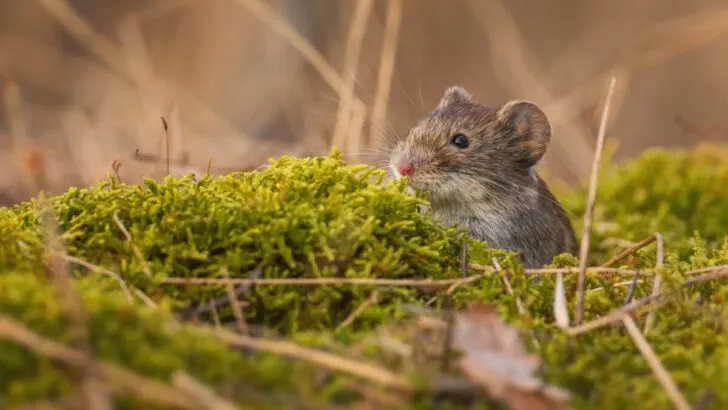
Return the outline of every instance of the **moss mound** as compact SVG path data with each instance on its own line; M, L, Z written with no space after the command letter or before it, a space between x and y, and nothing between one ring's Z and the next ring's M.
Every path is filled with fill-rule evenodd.
M412 277L449 278L460 274L458 231L440 229L433 221L414 211L425 201L405 194L403 184L378 185L383 173L362 167L345 167L338 155L302 161L283 157L264 172L235 174L218 178L206 176L197 181L189 177L181 179L167 178L162 185L148 179L145 186L128 186L108 181L92 189L71 189L65 194L51 199L68 253L89 262L119 273L131 285L136 286L154 298L167 294L183 304L200 304L224 293L224 289L186 286L158 286L161 279L168 277L196 278L221 278L226 270L231 277L246 277L259 266L265 278L336 277L383 278L394 279ZM372 290L347 287L316 287L296 288L283 286L256 289L247 300L246 315L251 322L288 333L308 329L325 329L344 320L354 305L367 298ZM0 211L0 265L18 269L38 269L42 248L38 200L17 207ZM385 307L390 294L401 300L415 298L413 291L394 289L381 295ZM381 319L392 313L391 308L377 312ZM122 228L131 233L132 241L126 241ZM144 260L135 257L134 246L140 251ZM224 308L220 313L226 318L233 313ZM154 277L144 275L145 263Z
M454 229L443 229L416 210L427 201L406 194L401 182L380 186L381 174L365 167L348 167L336 152L328 157L304 159L280 158L264 171L218 177L167 179L162 183L147 180L144 186L127 186L111 180L90 189L73 189L63 195L0 210L0 314L20 322L44 338L69 345L73 331L46 275L48 252L44 244L40 213L46 203L55 210L67 254L120 275L128 286L160 304L155 310L136 299L130 302L115 279L90 273L86 267L71 263L75 286L87 311L92 347L97 357L168 385L175 370L183 370L241 408L352 408L365 402L378 408L451 409L499 408L485 393L463 396L462 389L442 387L442 380L463 380L463 374L454 366L447 366L442 331L434 338L421 327L422 314L438 315L442 307L461 309L472 303L493 303L506 322L520 330L526 346L543 359L542 379L572 392L572 409L667 408L673 405L628 333L622 327L608 326L573 337L555 327L553 313L555 274L534 282L510 253L487 249ZM675 290L698 269L728 264L728 242L725 238L722 187L728 176L728 163L708 149L692 151L653 151L631 163L609 167L602 173L596 223L612 222L612 231L595 232L593 259L598 263L622 250L604 241L608 236L635 241L657 230L665 236L668 255L665 268L655 270L654 244L638 252L639 259L628 262L643 271L632 287L632 275L588 273L585 321L604 316L627 301L650 295L655 271L662 275L664 290ZM383 369L413 385L414 394L383 390L370 376L349 376L350 368L334 368L307 358L293 360L260 347L241 351L197 323L180 324L180 309L204 305L227 292L222 286L168 284L168 278L302 278L457 279L462 275L460 251L465 240L470 244L470 262L489 264L494 256L504 270L452 289L362 285L256 285L241 295L243 314L254 335L279 335L293 342ZM680 289L657 313L647 340L689 402L710 410L728 406L728 371L726 280L715 280ZM26 344L8 341L0 328L0 407L47 401L61 409L60 400L79 390L73 367L38 353ZM560 194L580 227L584 190ZM175 408L134 399L132 394L121 394L121 408ZM566 274L564 282L570 312L574 312L576 275ZM222 327L236 324L229 302L217 308ZM643 329L648 306L633 313L638 326ZM558 257L558 265L574 265L574 258ZM205 313L198 320L214 320Z
M595 227L592 238L592 258L596 263L607 254L613 253L620 246L618 240L639 241L655 232L661 233L665 240L666 248L684 258L690 255L694 243L691 239L696 230L711 247L720 246L728 229L728 190L724 189L728 184L728 145L706 145L691 149L668 150L663 148L654 148L646 151L638 158L625 164L615 166L607 162L600 173L595 210ZM577 230L581 233L583 217L586 207L587 187L575 190L561 189L558 195L571 215Z

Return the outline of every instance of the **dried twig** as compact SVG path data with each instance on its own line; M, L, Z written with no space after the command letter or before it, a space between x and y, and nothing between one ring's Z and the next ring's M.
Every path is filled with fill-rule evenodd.
M527 312L520 297L517 296L516 297L511 284L507 276L500 276L508 292L511 296L515 296L515 300L517 308L520 314L524 316L528 313ZM495 257L492 260L493 266L496 271L500 273L503 269ZM535 334L532 330L531 334L534 345L538 348L540 344L537 339Z
M352 285L389 286L431 288L460 285L471 283L486 277L488 273L455 279L393 279L322 277L313 278L309 277L303 278L263 278L259 279L247 278L234 278L230 279L212 278L186 278L174 277L161 279L160 283L164 284L187 285L209 285L220 286L228 283L237 284L254 284L258 286L277 286L282 285L305 286ZM543 269L524 269L525 273L533 275L568 273L578 273L578 269L570 268L547 268ZM588 269L595 272L635 275L636 270L594 267ZM702 268L686 272L686 276L717 272L728 268L727 264L706 268ZM493 268L479 265L477 269L493 272ZM651 272L643 272L640 276L650 276Z
M321 351L307 348L285 341L260 339L238 334L222 329L218 329L213 332L222 340L229 345L266 351L285 356L312 362L331 369L353 375L363 379L374 381L386 386L390 386L410 393L414 388L410 382L405 378L384 368L371 364L360 362Z
M118 274L114 272L96 265L90 263L81 259L74 257L64 253L58 253L58 256L67 262L82 266L93 272L98 273L104 274L116 280L126 297L129 302L133 302L134 298L128 286L122 278Z
M386 114L393 75L395 67L396 56L399 39L399 34L402 17L403 4L403 0L390 0L388 3L388 8L380 57L380 61L374 100L372 107L370 119L370 133L368 143L370 144L374 141L376 133L382 129L386 119Z
M348 327L362 312L372 305L378 303L378 293L375 289L370 295L370 296L349 315L347 317L344 321L337 326L336 330L337 332L343 328Z
M234 288L232 283L228 282L226 286L227 295L229 299L231 307L237 323L239 330L243 333L248 333L248 329ZM230 279L229 272L227 267L223 267L221 272L225 279Z
M190 398L183 392L152 379L145 378L114 364L102 361L97 361L98 367L105 380L115 394L132 394L142 399L164 406L172 406L184 409L196 410L199 408L190 403ZM0 315L0 340L10 341L24 346L36 353L72 366L82 368L88 366L91 360L84 354L57 342L41 337L21 323L4 315Z
M236 406L221 397L211 389L193 378L185 372L177 371L172 376L172 384L179 389L187 392L189 396L194 398L197 404L201 405L202 409L213 410L237 410Z
M586 274L587 260L590 243L591 230L593 217L594 207L596 200L596 193L598 182L599 167L605 138L610 103L613 95L616 78L612 77L610 83L608 93L606 98L593 161L592 165L590 182L588 194L588 203L584 218L584 225L580 247L579 259L580 263L580 271L577 286L577 300L575 316L575 323L578 325L582 323L584 315L584 302L586 290Z
M529 268L522 271L529 276L534 276L554 274L560 273L565 274L580 273L580 267L564 267L560 268ZM587 270L597 273L606 273L613 274L632 275L635 273L635 269L604 268L597 266L587 267ZM493 267L488 265L474 264L470 264L470 269L489 272L493 271Z
M656 376L665 389L667 393L672 400L676 408L680 410L690 410L690 406L680 392L672 378L660 361L645 338L640 332L633 320L629 315L623 314L621 319L625 327L644 357L647 361Z
M513 289L509 280L507 276L500 276L508 292L511 296L515 296L515 302L520 314L525 316L526 312L520 297L516 296L515 295ZM502 269L496 258L492 259L493 266L496 272L501 272Z
M611 313L595 320L575 327L570 328L566 331L572 336L587 332L616 322L621 320L622 316L640 308L650 303L658 301L662 302L666 297L674 295L680 291L672 291L668 292L663 292L644 297L636 300L615 310ZM699 276L690 279L683 282L680 287L682 289L695 285L708 282L716 279L728 277L728 267L724 266L707 272ZM703 268L692 272L701 271L705 271Z
M133 288L134 293L149 307L153 309L157 309L157 304L150 298L144 293L140 290L136 288Z
M658 234L652 234L628 249L627 249L622 252L601 265L601 267L611 267L628 256L629 256L635 253L639 250L647 246L656 240Z
M655 233L654 236L657 241L657 249L656 262L657 268L662 268L664 265L664 242L662 237L660 233ZM644 330L644 335L648 334L652 326L654 321L655 311L650 311L645 321ZM652 295L658 294L660 289L662 277L658 271L653 283Z
M148 277L152 277L152 273L145 260L140 250L132 241L132 236L121 221L118 216L118 211L115 211L112 217L114 221L124 235L126 239L130 244L134 253L139 260L142 266L143 271Z

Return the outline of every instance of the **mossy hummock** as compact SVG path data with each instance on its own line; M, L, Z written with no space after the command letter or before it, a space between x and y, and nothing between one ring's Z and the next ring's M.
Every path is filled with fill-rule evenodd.
M372 362L417 381L442 377L438 360L413 365L417 355L388 361L392 347L383 345L383 328L393 341L416 327L411 313L428 306L460 309L472 303L493 303L506 321L523 330L525 344L544 358L544 380L571 391L573 409L669 408L670 401L628 334L616 326L569 338L553 324L554 275L543 275L539 282L526 275L516 256L473 241L457 228L444 229L418 210L427 197L409 195L401 182L382 183L382 172L361 166L347 166L336 151L327 157L300 159L282 157L260 172L146 181L144 185L128 186L111 179L89 189L72 189L62 196L37 199L0 212L0 314L18 320L45 338L68 344L71 330L46 273L47 252L39 213L48 204L55 212L66 254L120 275L135 297L131 303L116 280L71 263L75 286L88 313L92 347L98 358L125 366L142 375L168 383L174 370L185 370L223 396L247 408L283 409L300 402L308 408L336 405L345 408L364 399L359 381L308 362L231 348L196 323L177 326L179 309L207 303L226 292L222 286L163 283L167 278L249 278L258 268L263 278L345 277L395 279L416 278L449 279L461 277L461 247L468 242L471 262L489 264L495 256L504 270L451 290L363 285L256 285L242 294L244 318L256 333L288 338L297 343ZM594 258L613 256L621 249L605 246L606 237L635 240L659 230L667 240L668 259L661 272L664 288L676 287L691 269L728 264L728 242L723 242L724 201L717 184L728 181L728 165L704 150L692 152L653 151L629 165L613 166L603 172L596 222L616 223L617 229L595 232ZM723 330L728 314L724 301L728 288L719 280L682 290L680 297L660 308L647 338L689 402L705 401L705 409L720 409L728 405L728 393L720 387L728 384L728 341ZM0 340L0 406L66 398L77 385L69 368L36 354L24 346ZM634 264L644 272L631 293L629 276L588 273L587 321L620 307L630 292L635 299L651 294L655 261L654 245L639 251ZM443 408L426 390L392 408ZM576 219L583 212L582 191L559 194ZM576 275L565 275L565 288L572 313ZM229 302L217 308L221 322L235 322ZM478 405L450 402L453 409L495 407L483 398ZM658 185L653 177L657 170L673 172L669 182ZM127 408L151 408L125 395L120 402ZM554 265L574 266L574 257L560 256ZM136 295L143 294L159 305L152 309ZM635 320L643 327L645 313L637 310ZM512 292L507 291L501 276L508 274ZM526 313L520 313L515 300L521 301ZM212 316L200 315L199 320L212 321ZM637 193L616 202L627 192ZM353 321L339 328L354 313Z

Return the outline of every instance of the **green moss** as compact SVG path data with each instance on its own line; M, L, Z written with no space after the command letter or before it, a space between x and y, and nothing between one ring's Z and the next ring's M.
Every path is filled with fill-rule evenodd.
M161 305L157 310L126 300L116 281L73 266L77 287L89 316L92 343L97 356L166 383L173 371L183 369L233 401L252 409L280 409L303 403L305 408L322 408L324 402L346 407L363 399L362 382L304 361L293 361L267 352L243 353L222 344L207 331L191 324L170 328L171 309L206 302L226 291L219 287L162 284L164 278L219 278L226 269L232 277L246 278L259 265L265 278L340 277L377 278L459 278L461 231L442 228L417 210L426 200L406 194L402 183L379 184L380 173L367 168L346 166L336 152L329 157L302 159L280 158L265 171L214 177L149 180L142 186L127 186L110 180L90 189L70 189L66 194L49 199L61 227L61 236L68 254L113 271ZM335 329L371 296L374 286L257 286L242 298L248 303L243 309L247 322L301 344L360 360L368 360L406 376L424 389L396 408L497 408L483 396L476 406L435 402L425 386L441 374L440 339L425 336L410 315L435 295L434 307L462 308L472 303L494 303L506 321L523 330L524 342L544 359L544 379L572 391L575 409L668 408L671 402L626 331L612 326L570 338L554 327L552 309L556 276L533 282L512 254L485 248L484 244L469 240L472 262L489 263L495 256L509 276L513 294L505 290L501 275L492 274L448 293L395 287L378 287L379 299L342 330ZM602 174L595 227L610 222L616 227L595 232L592 259L598 264L623 249L603 241L610 237L636 241L657 230L664 235L668 251L663 288L675 288L691 269L728 264L724 187L728 177L728 166L715 148L694 151L651 151L630 164L606 166ZM728 403L728 342L724 326L728 322L727 285L716 281L683 290L677 299L660 308L648 340L691 404L711 395L715 398L704 409L723 409ZM46 338L67 343L71 333L44 273L44 250L39 216L40 200L0 211L0 313L20 320ZM15 404L66 396L75 384L68 369L12 343L0 342L0 403ZM588 273L587 293L586 320L597 318L622 305L629 292L629 276ZM584 207L585 189L559 192L579 229ZM653 245L639 252L637 267L649 270L656 264ZM651 294L652 279L647 273L634 289L634 299ZM573 317L576 275L564 275L565 288ZM397 342L412 345L415 354L406 357L391 350ZM575 258L564 255L554 261L557 266L575 266ZM132 245L139 249L153 276L147 277ZM113 218L115 213L134 239L130 244ZM222 321L231 321L232 313L227 305L219 311ZM125 397L124 408L150 407ZM639 327L644 327L644 311L634 317ZM527 313L519 313L516 300L522 301Z
M724 189L728 184L728 145L707 145L691 149L676 149L652 148L634 160L617 166L607 161L602 167L598 185L592 248L594 262L603 261L605 256L615 254L617 247L606 239L620 239L637 242L656 231L663 235L667 250L676 253L683 259L691 254L693 232L698 231L711 247L720 246L728 228L728 190ZM576 230L581 234L583 216L586 208L587 186L577 190L559 189L559 197L574 221Z
M223 289L183 286L157 286L158 280L167 277L222 277L223 268L228 270L231 277L246 277L255 267L262 266L266 278L317 277L405 278L416 277L448 278L459 274L458 247L455 230L442 230L429 218L414 211L424 200L405 194L402 183L381 187L369 181L381 175L363 167L345 167L338 155L302 161L286 158L273 162L266 172L235 174L218 178L206 176L197 181L189 177L179 179L167 178L162 185L149 179L144 187L117 184L110 180L92 189L71 189L65 194L52 199L68 252L82 259L120 273L127 281L153 296L168 295L183 303L201 303L223 293ZM356 305L368 297L372 288L349 287L259 287L248 299L249 305L245 310L248 320L286 333L309 329L323 329L342 322ZM37 214L38 201L0 212L0 235L3 239L0 266L31 269L39 263L41 244ZM152 281L144 275L142 264L112 218L116 212L155 276ZM399 300L413 300L417 295L411 290L394 289L382 293L383 307L392 296ZM391 308L382 308L377 314L364 316L379 322L394 313ZM231 311L222 309L223 319L232 315Z

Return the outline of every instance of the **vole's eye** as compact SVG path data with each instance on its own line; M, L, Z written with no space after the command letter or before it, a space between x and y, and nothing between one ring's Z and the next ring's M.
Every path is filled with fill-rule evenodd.
M457 147L463 149L468 147L469 145L469 141L467 137L465 135L461 134L454 134L450 139L451 144L452 144Z

